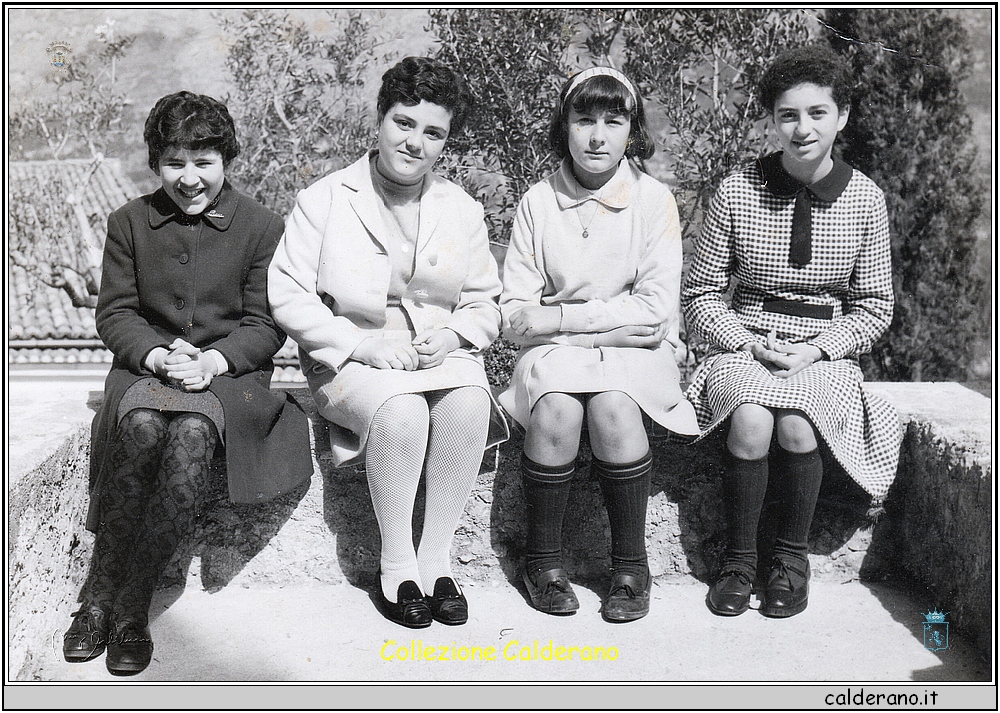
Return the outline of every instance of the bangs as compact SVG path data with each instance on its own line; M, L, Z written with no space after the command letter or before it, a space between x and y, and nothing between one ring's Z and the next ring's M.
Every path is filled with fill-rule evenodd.
M605 111L616 114L631 115L635 108L631 95L626 87L618 80L612 77L599 75L586 80L567 97L567 103L574 110L581 113L597 111Z
M168 117L164 123L162 136L165 146L177 146L189 150L216 149L225 143L225 138L207 117L191 114L179 120L175 117Z

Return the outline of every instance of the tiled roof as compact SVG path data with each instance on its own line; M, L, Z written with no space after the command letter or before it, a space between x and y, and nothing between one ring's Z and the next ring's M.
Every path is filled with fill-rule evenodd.
M94 340L98 339L92 307L74 306L68 290L52 285L52 270L40 266L68 266L86 275L95 251L98 260L106 232L107 216L140 192L124 174L117 159L108 159L98 162L85 159L69 159L58 161L9 162L8 167L9 210L7 218L9 255L8 336L13 348L45 352L50 348L34 340ZM83 294L96 292L96 283L88 289L84 277L76 277L77 286Z

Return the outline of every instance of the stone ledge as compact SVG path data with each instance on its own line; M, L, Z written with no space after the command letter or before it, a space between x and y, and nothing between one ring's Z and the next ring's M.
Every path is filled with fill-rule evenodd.
M829 581L900 576L917 579L928 587L931 607L951 612L950 621L989 651L992 637L990 604L992 472L989 399L954 384L872 384L867 387L895 403L907 424L900 473L887 501L887 514L873 531L866 524L867 497L837 467L828 467L810 540L814 578ZM308 487L260 507L228 504L221 476L192 539L181 548L167 572L164 585L183 583L213 591L229 586L276 586L300 580L373 586L378 562L378 533L362 468L333 468L324 427L305 388L291 391L312 417L315 475ZM52 655L65 623L85 574L94 538L84 529L89 428L81 427L51 457L16 483L10 495L8 552L11 578L9 676L29 681L38 656ZM661 442L653 445L655 467L647 521L647 544L653 575L668 580L710 577L723 546L725 526L719 509L723 443L718 436L693 447ZM517 587L523 516L518 467L521 441L516 437L487 458L454 540L453 555L462 578ZM570 500L564 532L567 568L575 579L597 583L606 575L610 536L598 485L589 475L585 447ZM415 511L422 512L422 492Z

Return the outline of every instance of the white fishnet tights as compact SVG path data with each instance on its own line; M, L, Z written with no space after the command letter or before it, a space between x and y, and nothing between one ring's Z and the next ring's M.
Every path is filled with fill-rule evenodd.
M455 530L477 476L488 433L490 401L485 389L470 386L419 394L401 394L388 399L377 411L370 426L366 458L367 478L382 541L380 565L382 590L388 601L395 601L398 587L403 581L412 580L428 595L439 577L451 577L450 549ZM425 514L419 549L414 553L412 534L412 513L421 471L424 467L426 480Z

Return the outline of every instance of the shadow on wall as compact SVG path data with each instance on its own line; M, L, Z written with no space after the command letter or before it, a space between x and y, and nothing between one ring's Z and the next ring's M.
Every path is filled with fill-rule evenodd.
M722 480L725 470L725 437L721 430L692 446L662 438L651 441L654 461L646 521L647 551L652 575L670 580L692 576L707 583L718 569L726 543L726 523L723 508ZM809 541L816 578L840 581L855 579L874 537L868 518L869 498L826 453L824 479ZM564 565L573 580L588 583L603 595L610 565L610 528L599 484L590 472L591 452L584 436L563 528ZM499 467L492 482L489 527L492 549L507 582L522 590L520 570L525 531L519 464L523 442L517 434L500 447ZM769 490L759 534L762 563L774 540L777 493ZM870 561L868 569L877 577L880 569Z

